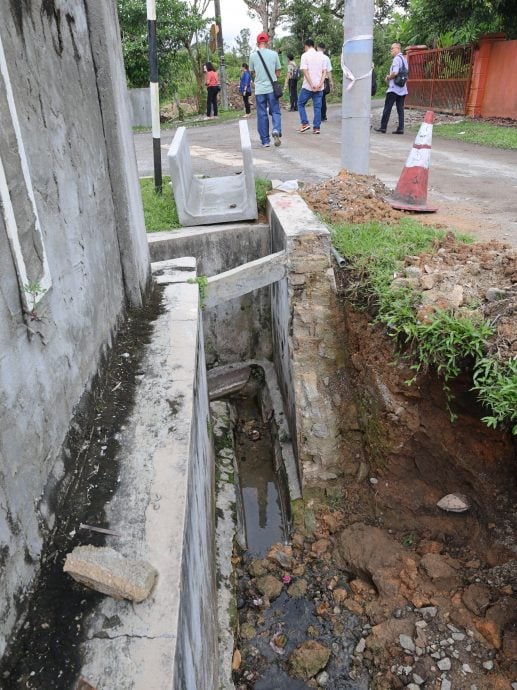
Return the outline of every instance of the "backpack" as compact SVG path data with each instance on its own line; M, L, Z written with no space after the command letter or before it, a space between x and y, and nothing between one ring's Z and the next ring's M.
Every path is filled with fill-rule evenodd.
M301 76L301 72L299 68L300 67L295 66L293 69L292 76L293 74L292 79L294 80L298 80Z
M402 64L397 74L394 79L394 83L396 86L403 87L406 85L408 79L409 73L408 67L406 65L404 58L400 58L402 59Z

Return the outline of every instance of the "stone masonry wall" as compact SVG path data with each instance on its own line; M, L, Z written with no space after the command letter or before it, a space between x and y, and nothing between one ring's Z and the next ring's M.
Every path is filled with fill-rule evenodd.
M298 195L282 193L269 196L269 212L273 242L273 251L288 250L288 277L272 287L273 335L275 346L275 363L289 412L291 429L296 429L295 442L301 475L302 483L336 477L341 464L340 445L339 394L333 392L333 384L338 369L342 366L343 348L343 330L335 304L335 285L330 260L330 234Z

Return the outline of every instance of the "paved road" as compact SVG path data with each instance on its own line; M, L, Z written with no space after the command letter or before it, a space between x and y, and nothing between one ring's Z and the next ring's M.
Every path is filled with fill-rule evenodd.
M435 136L432 148L428 195L429 200L439 206L439 213L430 215L420 213L419 218L427 222L470 232L480 239L499 239L517 246L517 151L507 151L441 139ZM328 121L322 125L322 133L316 137L310 132L302 134L297 133L298 113L283 112L283 138L281 147L264 149L260 146L254 118L248 120L252 143L256 176L274 179L299 179L309 182L317 182L335 175L340 170L341 150L341 107L337 105L329 107ZM188 133L194 172L209 175L228 175L241 169L238 126L235 121L190 128ZM414 139L414 134L399 136L372 132L370 147L370 173L375 175L391 188L395 187ZM137 133L134 138L140 176L153 175L153 164L151 134ZM176 130L164 130L162 134L163 170L167 174L166 152ZM372 122L379 122L381 102L377 102L373 108Z

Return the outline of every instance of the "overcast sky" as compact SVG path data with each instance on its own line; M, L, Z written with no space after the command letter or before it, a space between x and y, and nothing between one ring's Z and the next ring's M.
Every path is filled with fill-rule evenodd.
M256 37L262 29L261 23L256 19L252 19L248 16L247 7L243 0L220 0L222 28L224 43L232 48L235 37L239 35L240 31L245 28L249 29L251 33L250 43L254 48ZM214 6L211 2L209 9L209 14L214 15Z

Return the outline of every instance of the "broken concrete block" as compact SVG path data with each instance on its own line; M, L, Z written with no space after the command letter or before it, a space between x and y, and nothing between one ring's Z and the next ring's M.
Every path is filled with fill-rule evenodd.
M110 547L80 546L75 548L66 558L63 570L68 573L78 582L88 587L117 599L126 599L136 602L141 602L148 597L152 589L157 573L154 567L145 561L127 558Z

